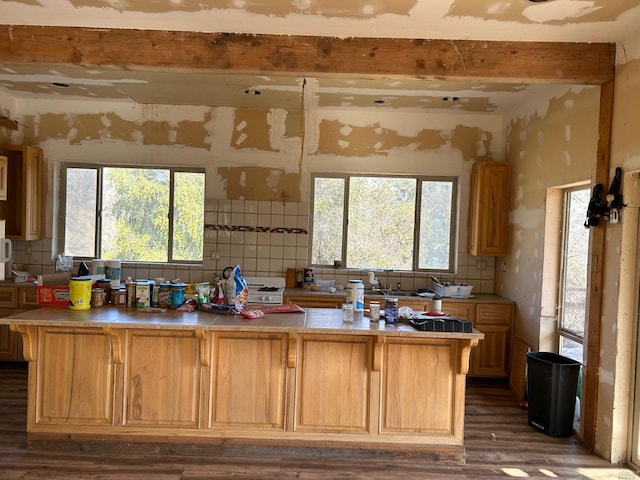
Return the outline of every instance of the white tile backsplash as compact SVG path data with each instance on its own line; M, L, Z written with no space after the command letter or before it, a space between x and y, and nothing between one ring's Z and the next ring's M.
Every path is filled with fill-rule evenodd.
M205 222L204 255L202 265L185 266L181 265L131 264L122 263L122 278L153 278L162 277L168 280L179 278L185 281L210 281L227 266L241 265L244 276L285 276L287 268L302 268L307 265L309 233L309 203L207 199L205 203ZM493 293L496 261L493 257L474 257L461 250L458 254L458 265L456 274L436 275L444 280L464 282L474 286L473 293ZM15 241L13 263L35 275L55 272L55 264L51 250L51 239L29 242ZM414 290L431 287L430 273L375 272L386 286L390 283L395 287L399 281L403 290ZM362 279L367 286L367 271L328 268L316 270L316 277L324 279L334 279L338 285L345 285L349 279ZM261 231L280 228L304 230L302 232ZM237 227L242 230L217 229L211 226Z

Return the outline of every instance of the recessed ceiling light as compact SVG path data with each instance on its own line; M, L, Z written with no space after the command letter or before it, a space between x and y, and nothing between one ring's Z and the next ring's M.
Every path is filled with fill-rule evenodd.
M245 94L250 95L260 95L261 93L262 92L252 87L245 90Z
M54 82L50 85L60 88L69 88L69 85L65 83L58 82Z

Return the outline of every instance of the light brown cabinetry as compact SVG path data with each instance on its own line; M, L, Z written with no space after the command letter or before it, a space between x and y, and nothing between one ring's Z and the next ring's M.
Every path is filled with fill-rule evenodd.
M345 303L346 297L342 296L329 296L315 295L309 294L311 295L289 295L284 297L284 304L296 304L303 308L333 308L337 309L341 308L343 303Z
M0 202L0 218L6 219L6 237L15 240L38 240L42 238L43 216L43 153L40 148L23 145L0 145L0 155L7 157L6 175L7 179L6 200Z
M211 417L209 427L214 428L283 430L285 426L285 418L287 375L287 334L249 332L220 332L213 335L213 354L210 411Z
M201 401L201 369L199 341L194 331L174 331L132 330L127 333L126 347L128 360L125 365L125 404L123 424L130 427L140 427L144 426L182 428L187 427L193 428L199 426Z
M345 328L341 320L341 313L332 309L310 309L304 314L278 314L255 326L245 320L194 312L187 321L178 312L162 318L128 311L103 309L95 313L96 322L90 321L91 312L71 312L67 309L44 308L11 320L13 329L21 333L30 365L27 429L30 441L80 439L89 441L235 443L338 447L407 449L428 452L433 458L453 462L464 462L464 393L470 353L482 335L475 332L467 334L428 333L373 327L365 316Z
M101 328L89 328L75 329L71 328L41 327L38 333L37 375L30 375L30 382L36 382L35 388L39 393L35 398L35 425L43 425L60 427L73 426L113 426L114 373L114 366L112 362L110 337L106 336Z
M0 286L0 317L4 317L19 313L25 310L38 307L37 300L37 291L35 287ZM8 325L0 325L0 361L23 361L22 348L22 342L19 334L15 333L10 330Z
M341 335L300 335L299 362L297 372L297 384L295 430L307 432L338 432L342 433L355 432L368 432L372 430L370 410L371 392L371 383L372 337Z
M480 161L474 164L472 172L470 202L469 254L477 256L504 256L507 252L507 231L509 200L509 176L510 166L508 162Z
M484 333L485 337L479 342L478 347L473 350L471 357L470 376L498 377L509 377L510 367L510 361L514 323L514 305L510 303L487 303L455 302L443 300L443 311L448 314L471 321L474 328Z
M475 328L484 333L485 337L478 345L472 354L471 363L471 375L494 377L508 377L510 370L510 362L513 337L514 308L513 304L477 304L475 315Z

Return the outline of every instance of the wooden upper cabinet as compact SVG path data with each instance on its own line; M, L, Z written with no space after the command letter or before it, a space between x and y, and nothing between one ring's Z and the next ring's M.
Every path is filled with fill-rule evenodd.
M0 145L0 154L8 159L7 163L6 174L7 179L6 200L0 200L0 218L6 219L6 237L15 240L37 240L42 238L43 218L43 153L40 148L23 145Z
M504 256L507 252L507 230L509 199L509 182L510 164L506 162L480 161L474 164L472 172L470 204L469 253L476 256Z

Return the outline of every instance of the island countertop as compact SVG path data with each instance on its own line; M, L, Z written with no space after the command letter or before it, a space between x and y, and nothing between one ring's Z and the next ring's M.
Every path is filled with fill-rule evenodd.
M240 315L222 315L202 311L182 312L171 309L160 312L106 306L84 310L73 310L62 307L47 307L31 310L0 319L0 323L19 326L88 327L142 329L193 330L264 331L277 332L388 336L412 336L434 338L482 339L485 335L477 330L467 333L418 331L404 320L394 324L387 324L382 320L378 322L372 322L361 312L354 312L354 321L346 323L342 321L341 309L307 308L301 313L269 313L258 319L247 319ZM259 309L259 305L252 305L246 309Z

